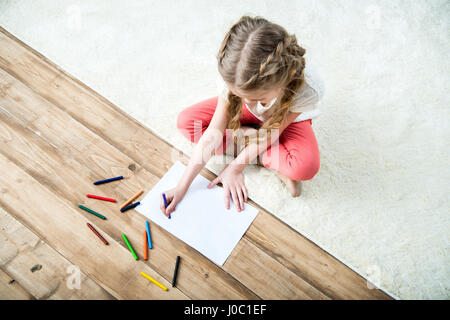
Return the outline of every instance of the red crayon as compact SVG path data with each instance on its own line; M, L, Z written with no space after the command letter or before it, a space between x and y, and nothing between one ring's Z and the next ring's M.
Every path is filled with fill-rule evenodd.
M92 198L106 201L115 202L117 201L114 199L103 197L89 194L85 195L89 198Z
M101 236L101 234L89 223L87 223L87 225L94 233L95 234L96 234L105 245L108 245L108 243L106 239L105 240L103 236Z

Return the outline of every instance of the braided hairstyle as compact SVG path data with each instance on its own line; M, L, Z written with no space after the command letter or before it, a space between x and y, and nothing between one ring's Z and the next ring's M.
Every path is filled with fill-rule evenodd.
M304 83L304 73L305 61L304 57L305 51L297 42L296 36L288 34L284 28L261 17L257 16L253 18L248 16L243 16L227 32L217 55L219 73L226 82L231 83L244 92L248 92L278 88L284 88L273 107L275 108L270 118L265 121L260 129L267 129L258 131L262 139L267 138L268 129L275 129L279 128L287 115L295 94ZM242 101L240 97L235 95L229 90L228 95L227 112L229 121L227 127L233 130L233 137L240 126L240 119L242 112Z

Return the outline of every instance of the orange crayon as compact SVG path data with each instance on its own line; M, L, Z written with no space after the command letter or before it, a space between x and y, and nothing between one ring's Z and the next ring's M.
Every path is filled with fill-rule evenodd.
M119 208L122 209L125 207L138 197L143 193L143 190L141 190L138 192L129 199L123 204L121 204L123 205Z
M147 233L148 232L144 231L144 260L148 261L148 248Z

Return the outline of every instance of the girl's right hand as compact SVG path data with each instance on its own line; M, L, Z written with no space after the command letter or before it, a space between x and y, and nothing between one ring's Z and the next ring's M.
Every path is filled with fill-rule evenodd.
M165 207L164 200L162 195L161 193L160 200L160 208L163 213L164 214L165 214L168 218L170 213L171 213L175 210L176 206L183 198L186 192L186 191L179 188L175 187L164 192L168 205L166 209Z

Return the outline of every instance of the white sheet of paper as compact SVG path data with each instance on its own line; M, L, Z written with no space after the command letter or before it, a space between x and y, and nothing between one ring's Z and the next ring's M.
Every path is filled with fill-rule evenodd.
M186 194L169 219L160 211L160 198L163 192L176 186L183 174L186 166L178 160L144 198L136 209L140 213L201 253L216 264L222 266L250 225L258 213L257 209L245 203L243 211L237 212L231 199L229 211L225 208L224 193L223 188L216 186L210 189L206 188L210 181L199 174L193 181Z

